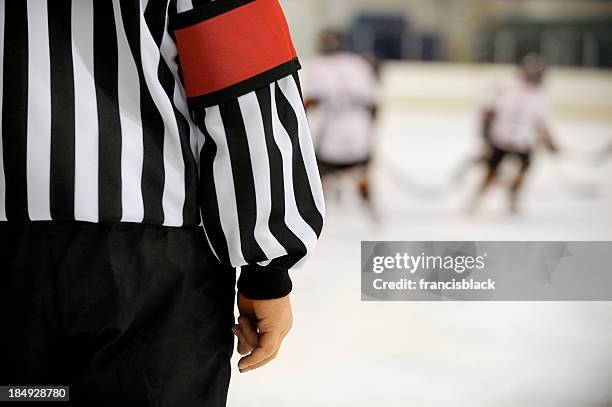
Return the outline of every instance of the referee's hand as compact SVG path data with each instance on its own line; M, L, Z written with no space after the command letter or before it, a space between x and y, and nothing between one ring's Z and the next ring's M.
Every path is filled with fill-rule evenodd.
M276 357L280 349L281 343L291 328L293 322L291 306L289 296L270 300L251 300L238 293L237 303L240 314L237 324L232 329L238 340L238 352L245 356L239 360L238 366L241 373L256 369L266 364Z

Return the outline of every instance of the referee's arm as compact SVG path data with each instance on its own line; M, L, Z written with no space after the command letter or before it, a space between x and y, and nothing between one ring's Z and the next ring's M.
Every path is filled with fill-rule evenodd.
M239 362L242 372L259 367L274 358L292 322L288 295L293 287L288 271L303 262L314 246L321 232L324 214L323 195L297 73L300 67L282 10L277 0L218 0L171 17L171 28L176 39L182 74L192 116L204 136L202 147L199 154L201 214L209 244L219 260L234 267L242 267L238 283L240 318L233 330L239 339L239 352L248 355Z

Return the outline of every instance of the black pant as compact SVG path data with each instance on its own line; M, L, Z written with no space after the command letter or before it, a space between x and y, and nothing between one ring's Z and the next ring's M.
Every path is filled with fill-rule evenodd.
M518 159L520 162L522 171L526 171L529 167L531 163L531 152L529 151L523 152L506 150L496 146L492 146L490 154L488 160L488 167L490 171L495 172L498 168L501 163L507 156L519 158Z
M23 223L0 222L0 301L0 385L69 385L71 404L97 405L174 406L225 406L230 376L230 359L233 349L232 333L235 273L233 269L221 265L210 252L202 229L196 227L174 228L134 224L103 224L39 222Z

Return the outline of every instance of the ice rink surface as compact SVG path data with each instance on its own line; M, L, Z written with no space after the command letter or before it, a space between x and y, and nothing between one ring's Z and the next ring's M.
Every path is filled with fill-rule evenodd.
M464 160L479 153L476 114L424 112L395 108L383 111L379 123L377 157L374 169L374 191L380 222L375 222L358 202L351 179L340 179L327 199L328 213L324 234L309 264L293 274L295 287L292 297L295 324L277 359L263 369L242 375L236 370L237 357L232 361L234 370L228 407L296 407L435 406L498 407L513 406L596 407L612 406L612 303L528 302L412 302L380 303L360 301L360 240L612 240L612 159L598 165L589 164L592 154L612 141L612 122L555 121L555 134L564 152L556 158L543 151L535 159L519 215L508 215L503 189L492 190L477 213L468 216L464 209L483 171L473 167L456 186L451 184L452 175ZM343 191L339 201L335 190Z

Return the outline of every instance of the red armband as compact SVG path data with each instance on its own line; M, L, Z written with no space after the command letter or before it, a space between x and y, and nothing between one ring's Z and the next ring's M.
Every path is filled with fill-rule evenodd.
M218 0L174 16L169 25L175 35L185 88L191 106L211 106L247 93L270 83L294 72L300 68L283 11L277 0Z

